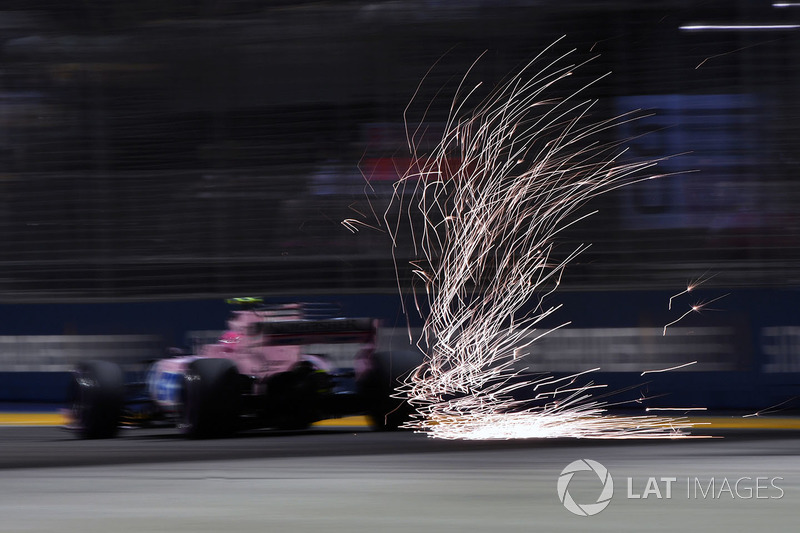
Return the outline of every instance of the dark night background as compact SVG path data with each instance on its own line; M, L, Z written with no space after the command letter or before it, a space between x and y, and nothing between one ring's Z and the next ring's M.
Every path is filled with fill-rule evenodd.
M585 81L610 71L614 73L585 94L600 99L596 111L602 119L637 107L657 114L613 135L624 139L648 130L655 132L631 143L632 153L649 157L682 154L669 160L661 169L685 174L621 191L593 203L600 213L565 236L566 242L593 242L593 248L568 270L564 280L566 290L673 289L710 272L713 286L789 288L798 281L798 117L798 31L688 31L680 27L700 23L755 24L800 22L800 8L779 8L767 2L620 1L598 2L506 1L287 2L225 1L58 2L35 0L0 3L0 266L0 297L5 303L211 297L235 294L395 292L389 241L379 233L352 235L338 222L365 207L363 170L378 186L377 207L405 156L403 112L428 69L436 63L410 110L412 121L433 101L428 121L434 125L445 114L452 85L485 50L470 79L498 83L563 34L557 53L575 47L579 58L601 55L579 72Z

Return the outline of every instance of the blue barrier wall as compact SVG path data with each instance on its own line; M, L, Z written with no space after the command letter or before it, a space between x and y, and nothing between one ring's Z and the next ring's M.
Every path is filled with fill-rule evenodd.
M0 372L0 402L18 402L30 404L62 404L68 399L71 384L69 372Z

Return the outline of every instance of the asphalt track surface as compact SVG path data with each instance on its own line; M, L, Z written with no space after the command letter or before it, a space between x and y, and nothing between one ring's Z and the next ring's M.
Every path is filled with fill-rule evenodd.
M666 441L599 441L570 439L474 442L436 440L414 433L378 433L359 428L326 428L293 433L254 431L229 439L190 441L178 437L173 430L125 430L119 439L83 441L56 427L1 427L0 432L0 532L64 532L155 531L228 532L245 531L440 532L621 531L797 531L800 514L800 431L717 431L721 438ZM593 517L570 514L558 498L557 481L564 467L584 457L605 465L615 484L609 506ZM569 495L580 504L595 503L602 489L600 478L590 472L578 472L568 485Z

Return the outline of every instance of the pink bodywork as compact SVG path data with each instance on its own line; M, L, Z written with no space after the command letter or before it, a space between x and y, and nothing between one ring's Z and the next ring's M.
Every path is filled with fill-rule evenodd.
M164 359L156 362L151 369L149 379L151 397L168 411L178 406L178 397L170 392L164 394L158 393L160 383L162 393L166 376L184 376L190 362L199 358L223 358L233 360L241 374L253 378L254 394L263 394L265 380L274 374L289 371L302 362L309 362L315 369L331 373L337 370L324 355L307 353L305 349L308 345L347 343L359 345L351 363L357 378L370 369L376 345L377 319L304 320L302 305L290 304L271 309L234 311L228 322L228 328L215 343L203 346L196 355L181 356ZM278 322L286 327L275 327Z

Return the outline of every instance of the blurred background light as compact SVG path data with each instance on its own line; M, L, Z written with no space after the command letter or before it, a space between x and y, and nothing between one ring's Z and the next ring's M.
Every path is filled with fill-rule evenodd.
M731 30L738 31L777 31L792 30L800 28L800 25L790 24L692 24L680 26L680 30L691 31L727 31Z

